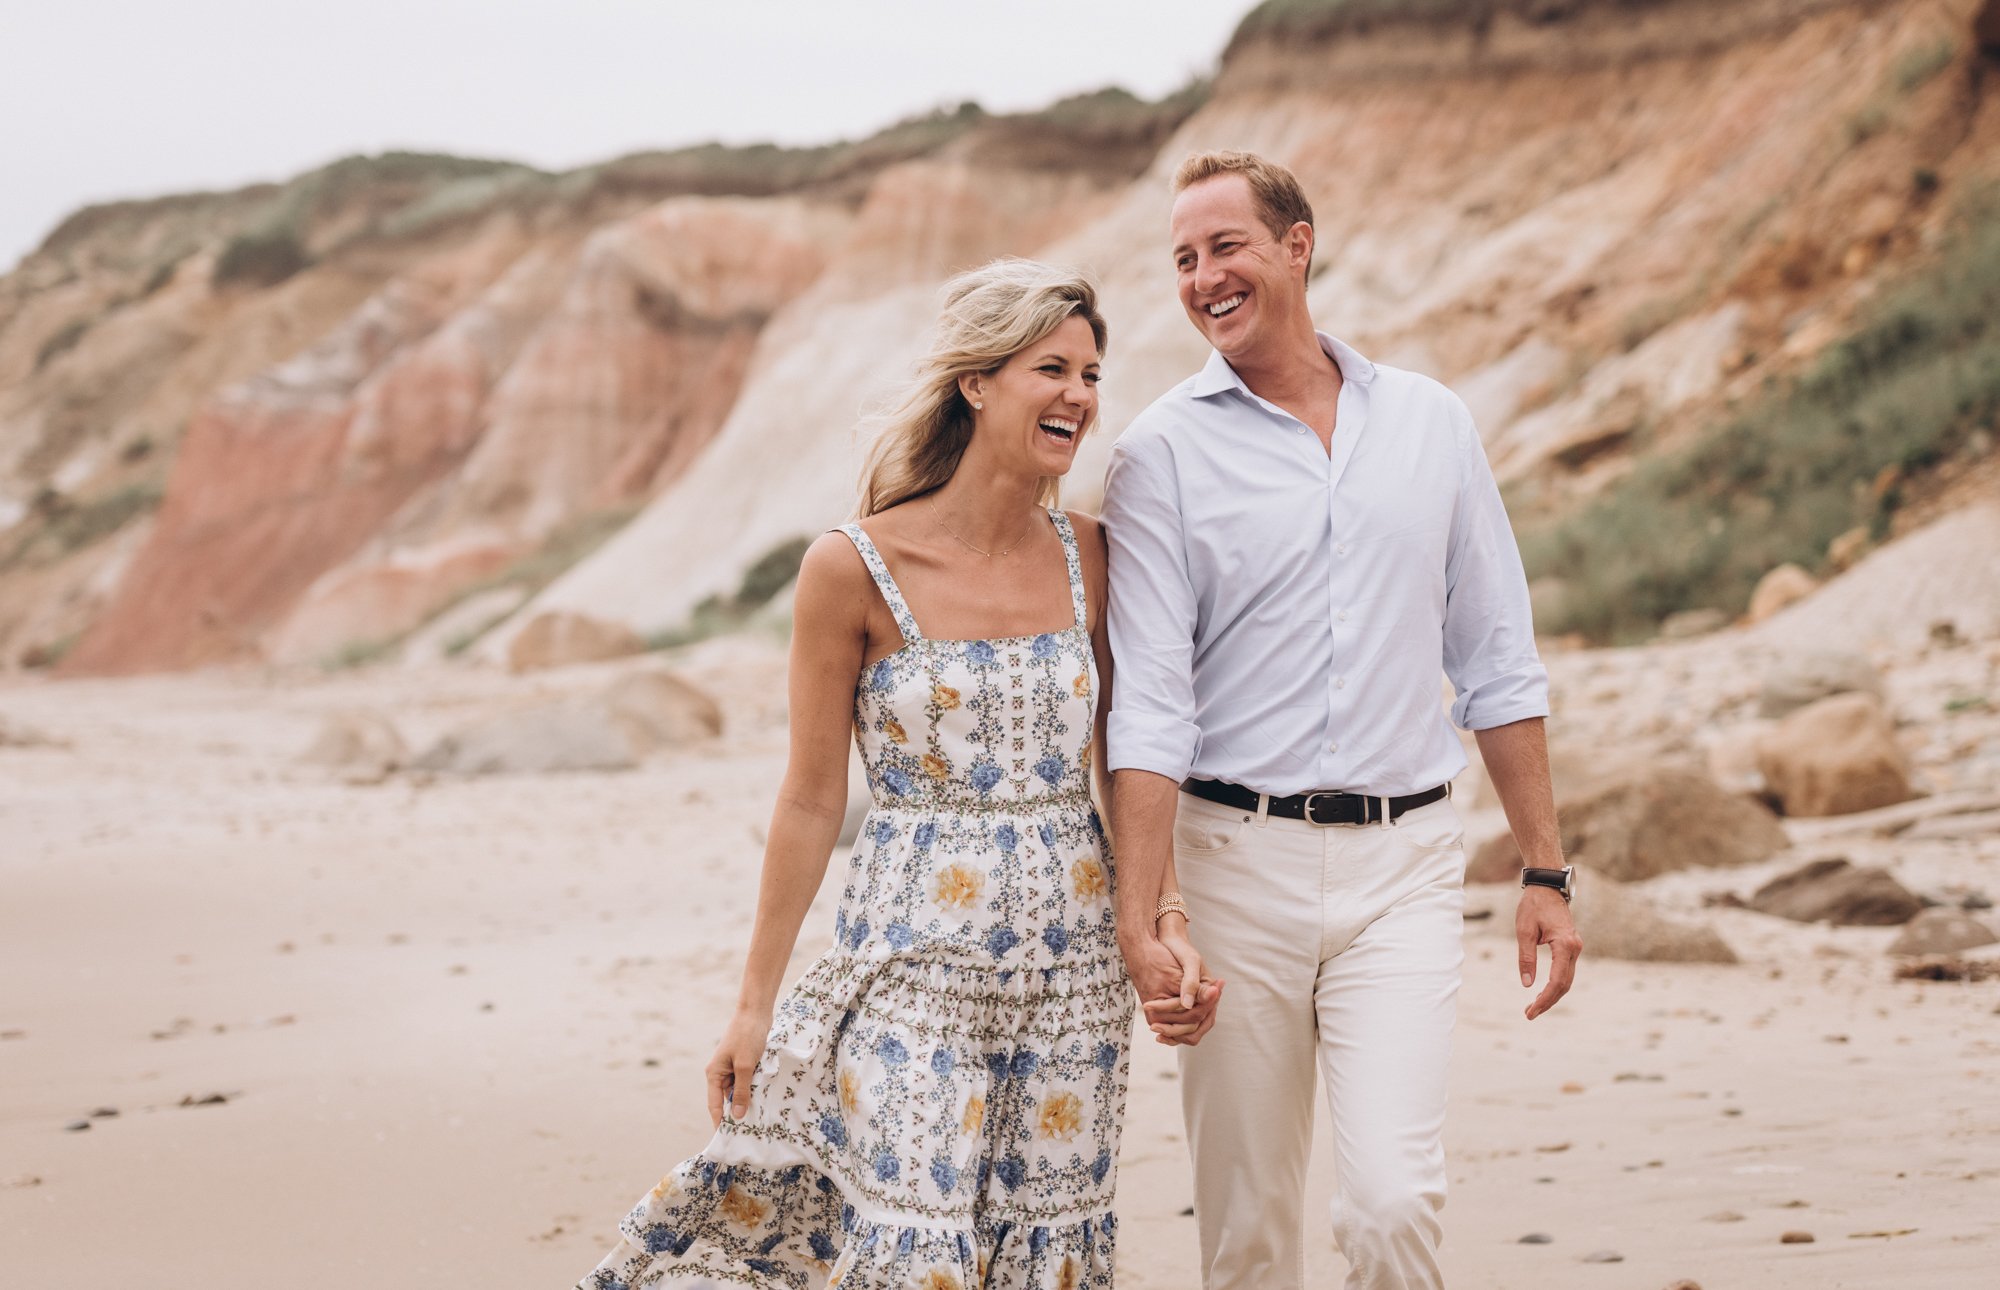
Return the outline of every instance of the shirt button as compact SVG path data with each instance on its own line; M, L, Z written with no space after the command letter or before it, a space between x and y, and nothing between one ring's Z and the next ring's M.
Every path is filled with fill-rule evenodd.
M1330 742L1327 747L1328 753L1337 753L1339 748L1338 742Z
M1348 611L1340 611L1338 614L1338 621L1345 622L1348 618Z
M1343 555L1346 554L1347 548L1345 544L1338 544L1335 549L1337 554Z
M1335 687L1344 689L1345 685L1345 679L1344 678L1337 678Z

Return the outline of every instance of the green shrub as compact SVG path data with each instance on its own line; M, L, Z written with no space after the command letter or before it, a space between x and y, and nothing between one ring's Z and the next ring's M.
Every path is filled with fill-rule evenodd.
M88 546L117 531L134 519L157 508L163 493L157 484L133 484L97 498L68 504L60 509L51 519L45 535L65 555Z
M1969 204L1941 257L1899 287L1883 294L1847 338L1829 348L1802 377L1774 388L1727 423L1674 452L1643 462L1580 513L1522 533L1522 551L1531 576L1559 576L1567 586L1555 621L1538 624L1544 631L1575 631L1599 642L1645 637L1669 613L1703 607L1739 614L1760 575L1781 562L1822 568L1830 539L1858 525L1883 534L1902 497L1899 489L1873 487L1893 466L1896 478L1918 475L1956 453L1973 430L2000 418L2000 200L1989 194Z
M659 650L691 643L738 628L796 578L802 560L813 539L802 536L784 540L765 552L747 568L734 596L710 595L696 605L683 625L654 632L645 638L649 648Z
M1899 92L1910 93L1932 79L1952 62L1957 52L1956 42L1949 37L1942 37L1933 42L1907 50L1899 57L1894 70L1894 81Z
M308 267L311 261L295 233L282 229L244 233L232 239L216 262L212 277L214 286L243 285L261 287L276 285Z
M37 351L34 367L37 372L59 356L76 346L89 329L89 320L75 319L66 324L44 342Z

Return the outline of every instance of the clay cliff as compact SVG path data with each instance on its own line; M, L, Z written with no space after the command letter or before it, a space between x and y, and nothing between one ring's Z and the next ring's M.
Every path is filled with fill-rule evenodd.
M735 589L760 556L847 515L869 407L905 370L948 273L1002 252L1071 260L1099 274L1112 327L1103 433L1087 445L1066 497L1092 506L1112 433L1205 356L1175 300L1161 237L1172 165L1196 147L1251 147L1295 167L1316 204L1315 315L1377 358L1445 378L1467 397L1521 523L1564 516L1804 372L1866 321L1872 303L1951 253L1953 220L2000 175L2000 119L1980 0L1272 0L1245 20L1210 87L1153 105L1106 93L1016 118L960 109L827 149L687 149L555 177L509 165L436 158L364 158L279 186L82 211L0 284L0 660L89 672L152 670L226 661L317 662L388 655L477 600L450 646L492 656L535 612L562 608L664 634Z

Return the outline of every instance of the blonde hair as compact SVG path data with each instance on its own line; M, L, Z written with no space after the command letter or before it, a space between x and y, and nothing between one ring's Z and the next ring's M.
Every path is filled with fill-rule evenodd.
M958 385L962 375L996 373L1010 358L1049 335L1071 316L1083 317L1092 329L1100 359L1106 347L1107 325L1098 310L1095 284L1080 272L1008 256L961 274L947 282L931 346L919 363L914 380L888 407L861 477L860 515L864 518L940 488L956 470L972 435L973 414ZM1058 502L1060 477L1046 476L1037 495L1038 504L1051 507ZM1079 427L1079 439L1091 426Z
M1312 209L1296 177L1289 169L1253 153L1238 151L1209 151L1189 155L1179 165L1173 178L1172 191L1176 196L1193 185L1221 176L1233 174L1244 176L1249 186L1260 217L1274 237L1280 239L1297 223L1315 226ZM1310 276L1310 256L1306 270Z

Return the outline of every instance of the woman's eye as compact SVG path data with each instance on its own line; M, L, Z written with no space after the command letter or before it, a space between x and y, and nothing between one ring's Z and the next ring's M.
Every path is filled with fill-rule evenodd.
M1099 383L1102 379L1100 374L1092 372L1085 375L1086 380L1093 384Z

